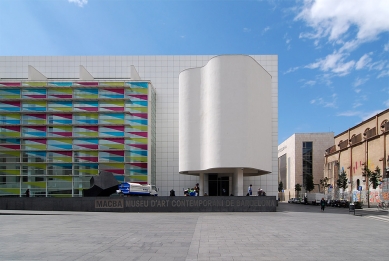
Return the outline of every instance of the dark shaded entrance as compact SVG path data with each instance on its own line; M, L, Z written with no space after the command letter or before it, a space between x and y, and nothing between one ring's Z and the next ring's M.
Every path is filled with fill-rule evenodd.
M218 174L209 174L208 177L208 186L209 196L227 196L230 194L229 189L229 177L218 177Z

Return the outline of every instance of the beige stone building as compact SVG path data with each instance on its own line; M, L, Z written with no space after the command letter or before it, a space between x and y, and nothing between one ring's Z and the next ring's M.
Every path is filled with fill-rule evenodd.
M324 154L326 149L333 144L334 136L334 132L326 132L324 133L296 133L283 142L278 147L279 179L283 184L284 192L280 196L281 199L286 201L290 198L297 197L295 190L295 185L299 184L303 187L301 192L299 193L299 197L302 197L305 192L304 188L305 180L304 180L307 175L313 175L313 180L316 188L311 193L319 192L319 181L323 178Z
M389 142L388 138L389 130L389 109L382 112L339 134L334 137L334 143L325 152L324 177L330 178L330 182L334 188L333 197L339 197L339 191L336 187L336 182L340 173L344 170L347 174L348 182L348 188L346 189L344 197L353 201L362 201L367 204L367 197L368 183L362 175L363 169L366 165L372 171L379 167L383 176L381 185L375 191L370 185L370 203L377 203L383 200L389 200L388 193L388 177L385 172L389 166Z

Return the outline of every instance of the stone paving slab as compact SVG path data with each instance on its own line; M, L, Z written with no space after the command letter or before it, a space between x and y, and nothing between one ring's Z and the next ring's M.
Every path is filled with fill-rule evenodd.
M334 260L388 260L389 223L379 221L349 214L348 209L328 208L322 213L320 207L280 203L277 212L259 213L124 213L9 211L0 211L0 260L81 260L85 261L108 260L189 260Z

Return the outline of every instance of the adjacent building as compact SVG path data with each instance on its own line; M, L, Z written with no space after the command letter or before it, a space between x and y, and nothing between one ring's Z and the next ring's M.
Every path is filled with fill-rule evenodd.
M341 196L338 189L333 191L333 197L342 197L356 201L362 201L367 204L367 191L370 190L370 203L377 203L383 200L389 201L388 188L389 154L389 143L388 139L389 129L389 109L380 113L341 133L335 136L332 145L326 149L325 154L324 176L329 177L332 185L336 189L336 180L338 180L340 173L344 172L347 174L348 186ZM380 185L374 190L370 183L363 175L363 170L365 167L374 172L378 166L382 177Z
M89 187L89 179L103 170L113 172L118 181L150 182L159 188L159 194L167 196L172 188L181 196L184 189L193 186L201 181L200 175L179 174L192 169L179 168L181 153L180 141L181 109L179 94L179 74L187 69L206 66L219 59L213 55L180 56L54 56L34 57L30 56L0 57L0 196L20 196L29 188L32 196L82 196L82 190ZM253 55L239 57L245 66L236 67L226 79L235 80L233 75L242 76L254 69L266 76L266 115L261 114L266 123L266 151L246 159L250 164L234 165L234 167L251 168L256 171L255 175L243 175L239 182L229 181L229 192L235 191L232 184L238 184L237 191L244 192L251 183L255 189L262 188L269 195L277 195L278 169L276 153L278 134L278 61L277 55ZM253 82L234 83L234 89L229 88L229 95L235 93L237 98L244 98L243 92L250 90L247 94L258 95L258 92L252 92ZM237 113L250 112L261 109L253 105L241 104L241 100L228 100ZM246 132L253 125L241 125L242 136L234 134L234 138L248 141L247 135L256 141L258 133ZM202 192L207 192L215 181L223 180L227 177L213 177L203 183ZM216 113L201 106L192 107L203 112ZM210 81L209 88L216 87L220 91L220 83L215 85ZM213 120L227 119L222 114L219 119L215 113ZM241 149L230 154L242 154ZM236 114L230 120L239 119ZM255 148L250 148L249 152L255 152ZM223 138L222 143L229 142Z
M299 194L300 198L305 191L305 186L307 175L312 175L315 187L312 193L317 192L323 192L319 185L320 183L320 179L324 178L323 173L323 169L325 161L324 154L327 148L333 144L334 136L334 132L326 132L324 133L296 133L283 142L278 147L279 180L279 182L282 182L284 191L282 199L288 200L290 198L298 197L295 188L296 184L301 185L302 189Z

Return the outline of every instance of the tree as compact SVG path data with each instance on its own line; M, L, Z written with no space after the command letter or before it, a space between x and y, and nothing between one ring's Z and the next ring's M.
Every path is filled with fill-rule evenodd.
M299 193L301 190L302 186L300 184L296 184L295 187L295 191L297 191L297 197L299 197Z
M343 169L341 173L340 173L338 178L336 182L337 186L339 189L342 188L344 192L345 190L348 186L348 181L347 174Z
M324 179L320 179L320 185L323 189L325 195L325 191L327 187L328 188L330 186L329 182L329 178L327 177L322 178Z
M305 184L305 190L309 192L313 190L314 188L314 186L313 175L306 175Z
M284 188L283 187L283 183L284 182L280 181L278 187L278 192L282 192Z
M367 199L368 203L368 208L370 208L370 198L369 200L370 192L370 186L372 185L374 190L375 189L379 186L381 175L381 171L379 167L377 166L375 170L376 171L372 171L365 165L362 172L362 176L364 176L368 185L368 195Z

